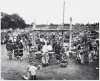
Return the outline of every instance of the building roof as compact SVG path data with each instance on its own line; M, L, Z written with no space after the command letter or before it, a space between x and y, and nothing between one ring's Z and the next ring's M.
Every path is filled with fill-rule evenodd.
M70 26L66 26L56 25L37 25L34 30L69 30Z

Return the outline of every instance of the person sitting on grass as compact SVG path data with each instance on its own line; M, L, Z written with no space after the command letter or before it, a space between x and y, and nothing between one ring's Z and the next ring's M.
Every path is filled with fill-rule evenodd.
M31 62L28 66L27 68L26 77L24 74L23 78L27 80L36 80L37 78L36 73L38 72L36 71L40 69L40 65L35 64Z

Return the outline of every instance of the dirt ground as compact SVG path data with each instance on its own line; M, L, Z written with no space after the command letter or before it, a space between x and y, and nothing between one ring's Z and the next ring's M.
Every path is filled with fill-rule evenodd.
M69 60L68 66L64 68L63 68L58 65L53 65L46 67L45 67L41 69L37 72L37 76L38 80L98 80L99 78L99 71L100 70L96 69L95 65L84 65L76 64L73 60ZM21 76L25 73L27 65L28 65L26 57L26 52L24 52L24 56L23 58L24 60L22 62L14 60L14 59L11 61L8 60L7 53L6 49L4 45L2 45L1 48L1 78L5 80L22 80L22 77Z

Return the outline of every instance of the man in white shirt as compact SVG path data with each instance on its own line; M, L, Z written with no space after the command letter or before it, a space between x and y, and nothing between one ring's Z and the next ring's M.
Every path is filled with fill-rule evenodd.
M42 64L44 65L48 64L48 58L49 60L48 51L48 47L46 43L45 44L42 48L42 53L43 51L42 56Z
M52 47L49 43L49 42L46 43L45 41L45 44L42 49L42 53L43 51L42 56L43 54L42 59L42 63L48 65L49 63L49 56L48 52L51 51L52 51Z
M44 53L48 52L48 47L46 43L44 46L43 44L42 51Z
M53 50L52 45L50 45L49 41L47 44L47 48L48 52Z

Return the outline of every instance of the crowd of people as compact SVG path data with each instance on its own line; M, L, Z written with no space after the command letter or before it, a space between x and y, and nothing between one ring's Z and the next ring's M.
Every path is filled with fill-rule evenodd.
M23 51L26 50L29 52L30 57L31 57L31 53L32 53L34 49L35 51L33 54L33 55L38 52L41 52L41 56L42 56L41 60L42 64L48 64L46 65L50 64L48 63L50 56L50 54L55 54L56 61L57 59L59 63L60 62L62 58L61 55L62 57L61 53L63 48L62 41L62 32L59 33L55 32L48 32L50 33L46 32L41 32L37 31L39 32L35 31L37 32L31 34L31 33L18 34L17 36L9 36L9 33L8 35L6 39L7 39L6 42L6 46L8 53L9 58L11 61L12 57L12 54L14 54L14 56L16 59L20 59L21 60L23 56Z
M24 33L26 32L16 35L18 36L12 36L12 37L8 35L7 37L6 35L6 47L8 51L9 59L12 59L11 55L14 53L14 55L18 60L18 58L22 59L23 54L23 50L27 50L29 53L30 55L33 49L34 50L36 51L32 54L39 52L42 52L38 54L41 54L41 61L42 63L46 64L48 64L48 59L49 61L50 56L49 52L54 53L52 54L56 56L55 57L58 63L61 62L62 59L65 54L67 58L68 54L67 53L69 49L69 32L63 31L34 31L32 32ZM75 48L71 50L73 51L74 49L74 53L73 56L77 55L75 56L76 59L81 61L81 63L83 63L87 60L89 61L87 62L92 62L94 58L98 58L98 52L99 44L98 40L90 38L89 36L91 35L89 30L88 32L86 31L81 32L78 36L77 34L77 36L72 38L72 48ZM45 59L45 63L44 63L44 59ZM86 59L85 57L86 55ZM70 54L71 56L71 53ZM89 60L90 59L92 60Z
M81 63L85 64L83 63L89 63L89 64L94 62L95 60L96 62L99 61L99 41L97 36L98 34L93 35L92 31L84 31L78 35L76 39L74 39L73 44L73 46L75 46L77 54L77 56L80 60L81 58Z
M77 63L84 64L88 63L90 64L96 61L96 63L99 59L99 41L95 39L90 38L89 36L91 35L90 31L85 31L79 32L81 33L77 35L73 37L72 37L72 41L71 48L72 48L70 52L68 52L69 50L69 32L65 31L32 31L34 32L30 32L26 33L27 32L21 33L15 36L9 34L12 34L12 32L8 33L10 32L7 33L3 41L6 40L5 42L7 51L8 52L9 60L13 60L12 55L18 60L23 60L24 51L27 51L29 53L28 56L29 63L33 63L38 65L47 66L51 64L63 64L61 65L66 66L68 63L68 59L74 57L74 58ZM73 36L74 35L76 34L71 35Z

